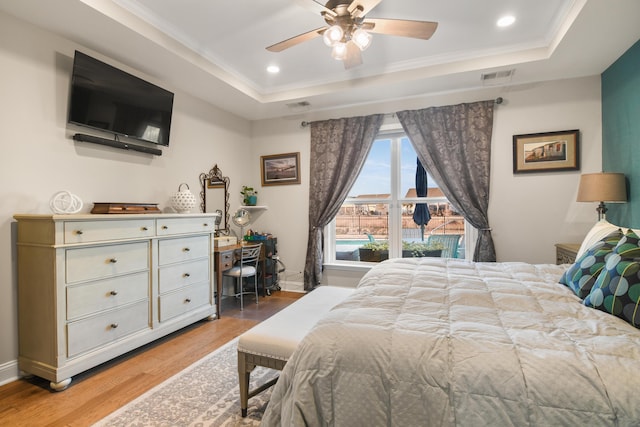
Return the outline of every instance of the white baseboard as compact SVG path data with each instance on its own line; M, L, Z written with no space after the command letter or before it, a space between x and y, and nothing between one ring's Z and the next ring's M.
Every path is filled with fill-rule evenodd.
M11 382L15 381L20 378L20 372L18 366L17 360L13 360L15 361L10 361L0 365L0 386Z
M299 292L304 293L304 283L302 282L290 281L282 281L278 284L280 284L281 290L291 292Z

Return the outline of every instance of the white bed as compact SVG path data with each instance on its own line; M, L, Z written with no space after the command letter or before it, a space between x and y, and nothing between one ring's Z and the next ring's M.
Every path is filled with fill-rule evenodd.
M640 331L621 319L586 306L569 288L557 283L567 266L514 263L475 263L461 260L430 258L391 259L375 267L363 278L354 294L330 311L303 340L288 362L274 390L263 420L262 426L481 426L640 425Z

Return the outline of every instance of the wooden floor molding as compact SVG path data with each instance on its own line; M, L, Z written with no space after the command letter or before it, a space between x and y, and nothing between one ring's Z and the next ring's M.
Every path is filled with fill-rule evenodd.
M245 298L243 311L239 311L239 303L231 298L223 300L222 318L212 321L202 321L74 377L70 387L61 393L49 390L48 381L35 377L15 381L0 387L0 426L89 426L107 415L226 343L293 302L304 294L279 291L260 299L256 305L251 298Z

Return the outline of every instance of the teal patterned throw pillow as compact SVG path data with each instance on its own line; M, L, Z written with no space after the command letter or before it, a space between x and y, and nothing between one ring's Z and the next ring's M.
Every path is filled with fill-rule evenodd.
M597 242L586 251L564 274L560 279L560 283L568 286L583 300L590 292L598 276L604 267L607 260L612 254L614 249L623 236L622 230L618 229Z
M623 258L627 259L640 258L640 237L630 228L620 240L613 250Z
M604 311L626 320L634 326L640 328L640 238L630 229L614 249L611 255L607 259L606 263L589 294L584 301L584 305Z

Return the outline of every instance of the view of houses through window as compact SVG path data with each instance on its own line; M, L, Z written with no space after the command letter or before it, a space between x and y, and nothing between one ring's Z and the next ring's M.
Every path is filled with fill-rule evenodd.
M414 148L404 132L382 136L374 142L363 169L328 231L328 253L329 261L370 262L379 262L389 258L433 256L464 258L464 244L465 220L446 199L437 184L430 175L423 173L427 180L420 179L419 164Z

